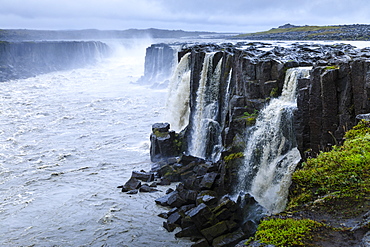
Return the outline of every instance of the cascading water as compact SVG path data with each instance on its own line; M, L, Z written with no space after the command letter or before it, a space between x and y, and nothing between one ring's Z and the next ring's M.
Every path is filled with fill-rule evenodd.
M285 209L286 204L288 189L291 179L291 175L301 158L296 144L293 123L293 113L296 108L296 83L299 78L308 77L310 68L292 68L287 71L282 94L279 98L272 99L269 105L261 111L254 127L248 130L247 139L247 146L245 152L245 163L239 172L239 179L236 193L242 191L251 193L259 203L267 209L271 213L278 213Z
M178 132L180 131L188 125L189 121L190 107L189 109L190 83L190 76L191 72L190 67L190 53L186 53L181 59L174 72L170 82L167 100L166 106L167 110L167 115L166 119L170 122L172 129Z
M218 159L222 145L221 134L221 126L216 120L219 113L219 105L218 101L219 97L219 90L221 71L222 57L219 61L215 68L213 68L213 60L215 53L207 53L204 59L202 71L196 98L196 106L195 111L192 117L192 121L191 138L189 146L189 153L194 156L213 160L214 161Z

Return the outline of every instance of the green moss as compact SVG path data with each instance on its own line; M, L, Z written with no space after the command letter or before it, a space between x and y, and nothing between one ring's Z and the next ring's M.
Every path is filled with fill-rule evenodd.
M160 132L159 130L155 129L153 132L153 134L157 136L157 137L161 137L162 138L167 137L169 133L167 132Z
M363 205L369 203L370 197L370 122L362 121L345 135L346 140L342 146L335 146L331 152L321 152L317 158L309 159L303 164L303 168L294 172L292 177L293 185L290 191L290 196L289 209L309 203L315 203L332 210L338 209L343 206L349 208L356 209L358 205ZM354 210L352 213L357 214Z
M263 220L258 227L257 232L253 240L257 240L260 242L274 245L278 247L281 246L285 247L296 246L306 246L309 241L313 239L314 231L326 225L309 219L295 219L289 218L285 219L277 218L268 218L267 220Z
M242 119L245 121L247 126L251 126L255 124L256 122L256 120L258 116L258 110L254 110L253 114L246 111L241 118Z
M229 155L224 157L224 161L227 162L228 162L235 159L239 158L243 158L244 157L244 153L243 152L239 152L237 153L233 153Z
M325 70L335 70L340 68L340 66L338 65L333 65L325 67Z
M280 88L276 87L272 89L270 93L270 97L278 97L279 95L279 89Z
M245 37L255 35L275 34L285 33L296 32L318 32L316 31L328 32L336 32L332 30L338 29L341 27L335 26L301 26L303 27L285 28L276 28L266 31L253 33L243 34L236 36L237 37Z

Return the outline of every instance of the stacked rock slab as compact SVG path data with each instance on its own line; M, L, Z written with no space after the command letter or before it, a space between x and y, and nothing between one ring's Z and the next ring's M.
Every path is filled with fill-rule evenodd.
M254 234L259 221L263 216L263 208L249 195L240 196L238 201L233 201L227 196L229 185L229 180L230 174L227 173L224 162L213 163L191 156L181 155L175 163L167 162L157 166L157 170L153 171L160 180L175 182L179 182L174 190L169 190L166 195L157 199L157 204L171 208L168 212L165 212L159 215L167 220L163 224L164 228L171 232L175 230L178 226L182 229L175 234L176 237L187 237L196 242L191 246L232 246L244 239ZM258 215L253 217L243 217L243 213L248 214L250 207L253 207L253 215ZM254 214L257 208L262 213Z

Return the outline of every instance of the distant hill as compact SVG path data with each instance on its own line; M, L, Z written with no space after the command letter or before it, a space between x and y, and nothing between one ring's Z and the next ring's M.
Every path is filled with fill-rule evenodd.
M189 37L202 38L218 36L222 36L222 34L213 32L184 31L182 30L168 30L156 29L153 28L149 29L139 29L117 30L98 30L94 29L80 30L62 30L58 31L52 30L38 30L16 29L0 29L0 41L15 41L38 40L55 40L66 39L73 40L96 39L103 39L126 38L143 38L147 37L156 38L180 38Z
M370 25L361 24L347 25L319 26L298 26L292 25L288 23L284 25L277 28L272 28L271 30L260 32L243 34L232 37L236 39L261 40L363 40L365 41L370 40Z

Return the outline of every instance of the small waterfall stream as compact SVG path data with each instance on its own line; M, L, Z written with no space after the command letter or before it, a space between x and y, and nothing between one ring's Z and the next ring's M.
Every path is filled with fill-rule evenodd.
M192 120L192 127L191 131L192 135L191 141L189 145L189 153L194 156L202 158L210 159L214 161L219 158L222 142L220 133L221 131L221 127L217 119L219 112L219 90L221 71L222 57L214 68L212 61L214 57L215 53L207 53L204 59L202 71L196 98L196 108Z
M247 146L245 150L245 161L244 166L240 168L238 184L235 193L242 191L251 193L259 203L267 209L271 213L277 213L283 210L286 205L288 189L291 179L291 175L301 158L296 143L293 122L293 113L296 108L296 87L298 78L308 77L310 68L303 67L299 68L292 68L287 71L282 94L279 98L273 99L270 102L260 113L257 119L255 126L249 129L247 135Z
M189 108L190 82L190 77L191 73L190 66L190 53L186 53L181 59L174 72L170 81L167 99L166 105L167 111L166 118L170 123L172 129L178 132L187 126L189 122L190 106Z

